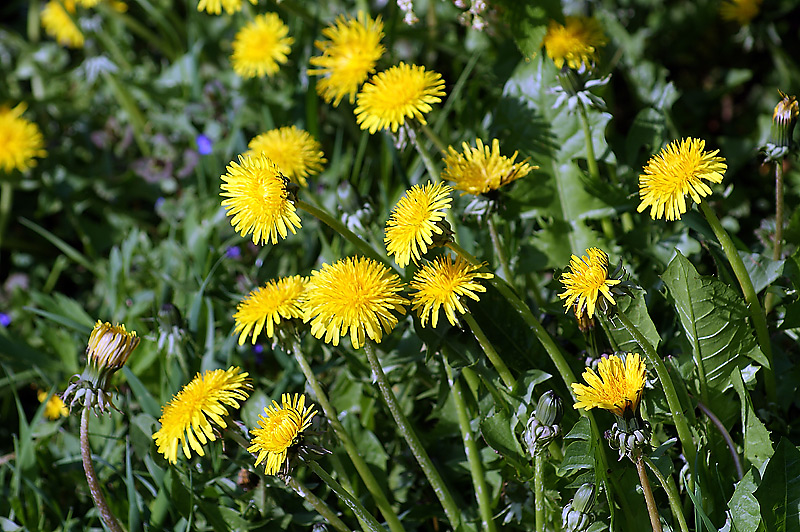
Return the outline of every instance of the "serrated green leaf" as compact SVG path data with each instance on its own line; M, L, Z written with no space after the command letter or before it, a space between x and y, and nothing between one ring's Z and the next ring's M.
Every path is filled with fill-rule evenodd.
M769 432L757 416L741 375L738 370L734 370L731 375L731 381L740 399L741 407L741 419L744 430L744 450L745 458L752 464L759 468L773 455L773 448Z
M782 438L766 467L761 483L755 492L755 496L759 503L766 530L773 532L787 532L800 530L800 451L787 438Z
M760 480L757 469L751 468L737 484L733 494L728 504L731 518L736 532L756 532L761 522L760 508L759 503L754 494L758 486Z
M656 350L661 341L661 338L649 314L647 304L645 300L645 294L641 291L637 291L634 298L623 298L618 300L617 305ZM609 325L609 330L620 351L627 352L641 352L641 347L625 328L619 320L613 320Z
M558 469L558 474L563 476L571 471L583 469L593 469L595 466L594 454L592 448L591 442L584 440L577 440L567 446L562 462Z

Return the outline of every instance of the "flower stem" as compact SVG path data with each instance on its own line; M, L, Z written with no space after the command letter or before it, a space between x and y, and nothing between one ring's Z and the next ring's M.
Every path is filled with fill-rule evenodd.
M616 317L620 320L623 326L641 347L650 366L654 368L661 384L680 439L684 454L690 467L694 467L696 451L691 432L673 382L663 361L649 342L621 309L617 308Z
M404 528L381 487L347 431L339 420L336 412L328 399L301 349L296 345L292 345L293 354L324 412L328 421L339 439L344 446L347 453L365 485L371 494L387 522L392 532L404 532Z
M432 181L438 181L440 176L434 164L429 151L427 149L419 138L415 131L413 135L413 140L415 147L421 158L429 174Z
M497 352L494 347L486 336L481 327L470 313L463 314L463 319L470 328L473 334L490 361L498 372L503 382L509 389L513 388L516 382L509 369L501 357Z
M377 382L380 391L396 423L401 434L406 441L431 485L445 512L454 530L460 526L460 512L450 492L410 423L403 412L383 370L371 341L365 341L364 349L374 378Z
M447 148L438 135L437 135L429 128L427 124L421 124L418 129L421 130L443 155L447 153Z
M502 269L502 276L506 281L511 282L511 272L508 259L502 245L496 225L493 214L487 215L487 222L494 251Z
M591 177L596 180L600 180L600 173L593 146L590 127L586 110L582 102L578 106L580 120L582 125L585 140L588 170ZM601 219L601 223L605 237L611 241L614 237L614 229L609 218L606 216Z
M703 402L699 402L697 406L708 418L718 430L725 441L734 462L737 474L739 480L743 479L744 473L740 458L735 445L730 434L721 421Z
M546 528L545 518L544 497L544 492L543 459L542 452L536 452L534 455L534 494L535 516L535 532L545 532Z
M770 402L776 402L776 385L772 352L770 338L766 320L766 316L761 306L749 275L730 237L721 224L718 218L703 199L699 206L721 245L738 280L750 313L756 332L758 343L769 364L769 368L764 368L765 383L767 397Z
M91 458L91 450L88 437L89 407L84 407L81 415L80 434L81 457L87 481L93 501L99 512L106 527L112 532L123 532L122 528L115 516L109 507L101 489Z
M305 499L313 508L339 532L352 532L347 526L333 511L327 504L305 487L296 477L292 476L287 480L287 484L299 495Z
M13 201L14 189L12 183L6 180L0 180L0 254L2 251L2 241L11 212Z
M684 515L677 488L671 476L664 477L652 461L644 455L643 459L654 474L658 479L667 494L671 510L674 516L678 521L681 532L689 532L688 524Z
M662 532L662 529L657 507L654 498L642 456L640 454L635 461L636 468L640 479L640 483L644 493L645 500L653 531L654 532Z
M343 487L324 470L319 465L315 460L308 460L306 463L357 516L361 522L367 524L367 530L374 532L385 532L385 530L371 513L366 510L359 500L342 488Z
M776 204L775 208L776 212L776 225L774 238L773 255L773 261L780 261L782 254L783 226L784 194L784 185L783 160L775 161L776 199ZM774 293L771 292L766 294L764 306L766 314L769 314L774 305L775 297Z
M471 431L470 422L461 382L459 377L454 377L452 370L445 359L444 365L451 388L452 396L455 404L458 420L466 455L468 462L484 531L495 532L496 528L493 518L492 509L488 488L485 481L485 474L477 445Z

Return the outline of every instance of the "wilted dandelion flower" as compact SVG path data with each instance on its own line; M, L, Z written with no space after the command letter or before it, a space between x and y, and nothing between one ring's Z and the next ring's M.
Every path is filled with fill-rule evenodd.
M319 173L322 169L322 165L327 162L321 149L321 144L307 132L294 126L274 129L253 138L248 145L250 151L244 155L258 156L262 153L280 168L281 173L302 186L307 187L306 177Z
M608 410L623 418L629 418L633 416L641 400L645 382L645 365L638 353L627 353L624 358L614 355L601 359L598 367L599 375L589 368L584 371L583 378L588 385L573 382L571 386L577 398L574 407L587 410L597 407Z
M493 139L491 147L484 145L481 139L476 139L476 148L469 146L466 142L462 143L463 154L456 151L452 146L448 146L448 153L444 159L445 167L441 175L442 179L452 181L456 189L475 195L484 194L497 189L515 180L525 176L532 170L538 169L538 166L531 166L525 161L518 163L514 162L519 152L515 151L510 158L500 155L499 143L498 139Z
M579 257L572 254L568 272L563 273L560 279L565 289L564 293L559 294L559 298L566 299L565 306L567 310L574 305L574 310L576 317L581 318L585 312L592 319L598 304L598 298L602 294L608 304L616 304L610 288L622 282L621 280L608 278L608 268L609 264L608 255L600 249L594 247L587 250L588 256ZM601 307L606 304L601 299Z
M430 316L432 327L436 327L438 322L439 310L443 309L448 320L454 327L458 323L456 313L465 314L468 310L461 301L465 297L478 301L478 292L485 292L485 287L480 284L479 279L490 279L494 277L492 273L483 273L478 271L481 266L472 265L459 256L455 261L448 255L439 257L416 272L410 286L418 292L411 294L412 300L412 309L416 311L424 328Z
M727 167L724 158L716 156L719 150L708 152L704 151L705 141L698 139L686 138L671 143L661 150L658 155L652 157L644 168L644 173L639 175L639 193L641 202L636 211L641 212L650 207L650 214L653 219L665 217L669 220L679 219L686 211L686 195L689 194L695 203L700 203L703 197L711 194L711 189L703 180L720 184Z
M547 54L554 62L557 68L561 69L565 62L572 69L579 70L582 66L589 67L596 61L598 54L598 49L606 44L607 40L598 21L594 18L571 16L567 16L564 26L555 21L550 21L543 43Z
M383 26L380 16L374 20L363 12L359 12L356 19L342 15L338 17L335 24L325 28L322 32L327 40L315 41L315 46L322 51L322 55L310 58L309 63L317 68L308 70L308 74L322 76L316 86L318 94L327 102L337 106L344 97L348 97L351 104L355 101L355 95L369 74L374 73L376 64L386 49L380 43L383 36Z
M432 109L431 104L438 103L444 95L444 81L439 73L432 71L426 71L424 67L402 63L373 76L357 95L357 105L355 112L360 129L368 129L371 134L379 130L390 129L394 133L408 119L416 118L421 124L427 124L423 115Z
M227 14L232 14L241 11L242 7L242 0L200 0L197 7L197 11L205 11L210 14L218 15L222 13L223 8ZM251 4L256 5L258 0L250 0Z
M228 408L237 409L248 396L252 386L249 381L247 372L242 372L238 367L232 366L226 370L219 369L206 371L202 376L199 372L193 380L186 385L163 407L160 419L161 427L152 437L155 441L159 452L171 463L176 463L179 444L186 458L191 458L191 448L200 456L204 456L203 444L216 439L212 423L221 428L227 427L224 417L229 414Z
M450 193L452 189L443 183L429 184L422 187L415 185L400 199L391 214L386 224L385 239L385 245L390 256L394 256L396 263L401 267L407 266L412 258L415 263L419 261L421 254L426 253L429 247L433 245L433 234L443 234L444 230L439 224L446 218L443 209L450 209L451 202Z
M305 407L305 396L301 394L283 394L281 398L281 405L274 401L271 406L264 408L265 415L259 415L259 428L251 430L254 437L248 450L252 453L258 453L255 464L257 466L266 459L265 470L266 474L273 475L280 473L288 474L288 453L291 448L302 443L303 433L310 425L316 413L313 407Z
M11 172L16 169L22 171L36 165L35 158L47 156L44 147L44 139L38 126L22 117L26 107L23 102L14 107L0 106L0 169L7 173Z
M325 263L320 270L313 272L303 297L304 322L311 322L311 332L315 337L337 346L341 336L349 334L353 347L358 350L364 343L367 336L379 344L384 332L389 333L398 322L395 312L405 315L408 300L399 295L403 288L400 278L380 263L371 259L362 257L349 257L330 265Z
M267 336L273 339L275 332L275 328L284 320L303 317L300 301L300 297L304 291L309 278L297 275L280 279L277 281L271 280L264 286L250 292L237 306L237 311L233 316L236 322L234 334L240 333L238 344L243 345L248 335L252 332L252 343L255 344L258 336L265 327Z
M762 0L723 0L720 6L720 12L723 18L727 20L736 22L741 26L747 26L758 14Z
M41 389L37 391L37 397L40 403L45 403L44 415L47 419L55 421L61 417L66 417L69 415L69 411L61 398L56 394L50 395L48 400L48 392Z
M233 215L231 222L235 230L243 236L253 233L252 239L255 244L270 241L274 244L278 242L278 236L285 238L290 230L294 235L301 224L288 190L289 180L281 174L280 169L263 154L257 157L239 156L239 163L231 162L226 173L222 175L221 196L228 198L222 201L222 206L226 207L228 215Z
M241 76L245 78L272 76L279 70L279 64L287 63L291 45L294 41L293 37L288 37L288 28L275 12L256 16L254 20L247 24L236 34L233 44L233 52L231 59L234 71Z
M84 44L84 38L83 34L75 22L73 18L76 14L76 5L75 0L50 0L45 4L41 14L41 23L47 34L55 39L61 45L74 48L81 48Z

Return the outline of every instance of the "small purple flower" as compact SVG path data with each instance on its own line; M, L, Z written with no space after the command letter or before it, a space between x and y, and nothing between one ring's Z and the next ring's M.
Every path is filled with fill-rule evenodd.
M210 138L202 134L199 134L196 139L197 150L200 154L205 155L212 154L213 144Z
M263 356L264 349L263 345L257 344L252 346L252 350L254 357L255 364L260 366L264 361L264 354Z
M8 314L4 313L0 313L0 326L4 327L4 328L9 326L11 322L11 318Z
M237 259L241 257L241 249L237 246L231 246L226 250L225 254L227 258Z
M155 202L154 206L156 210L159 210L163 205L165 201L165 198L163 197L159 197Z

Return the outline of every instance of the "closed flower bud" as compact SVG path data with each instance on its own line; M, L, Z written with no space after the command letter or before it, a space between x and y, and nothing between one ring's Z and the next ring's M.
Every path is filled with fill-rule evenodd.
M577 491L573 500L573 508L583 513L587 513L590 512L594 505L596 489L594 484L583 484Z
M535 414L536 419L543 425L552 426L559 423L563 415L563 401L551 389L540 396L536 409Z
M593 506L595 497L595 486L592 484L583 484L577 491L573 500L567 503L563 509L562 514L562 527L565 532L582 532L588 529L594 520L591 514L591 510Z

